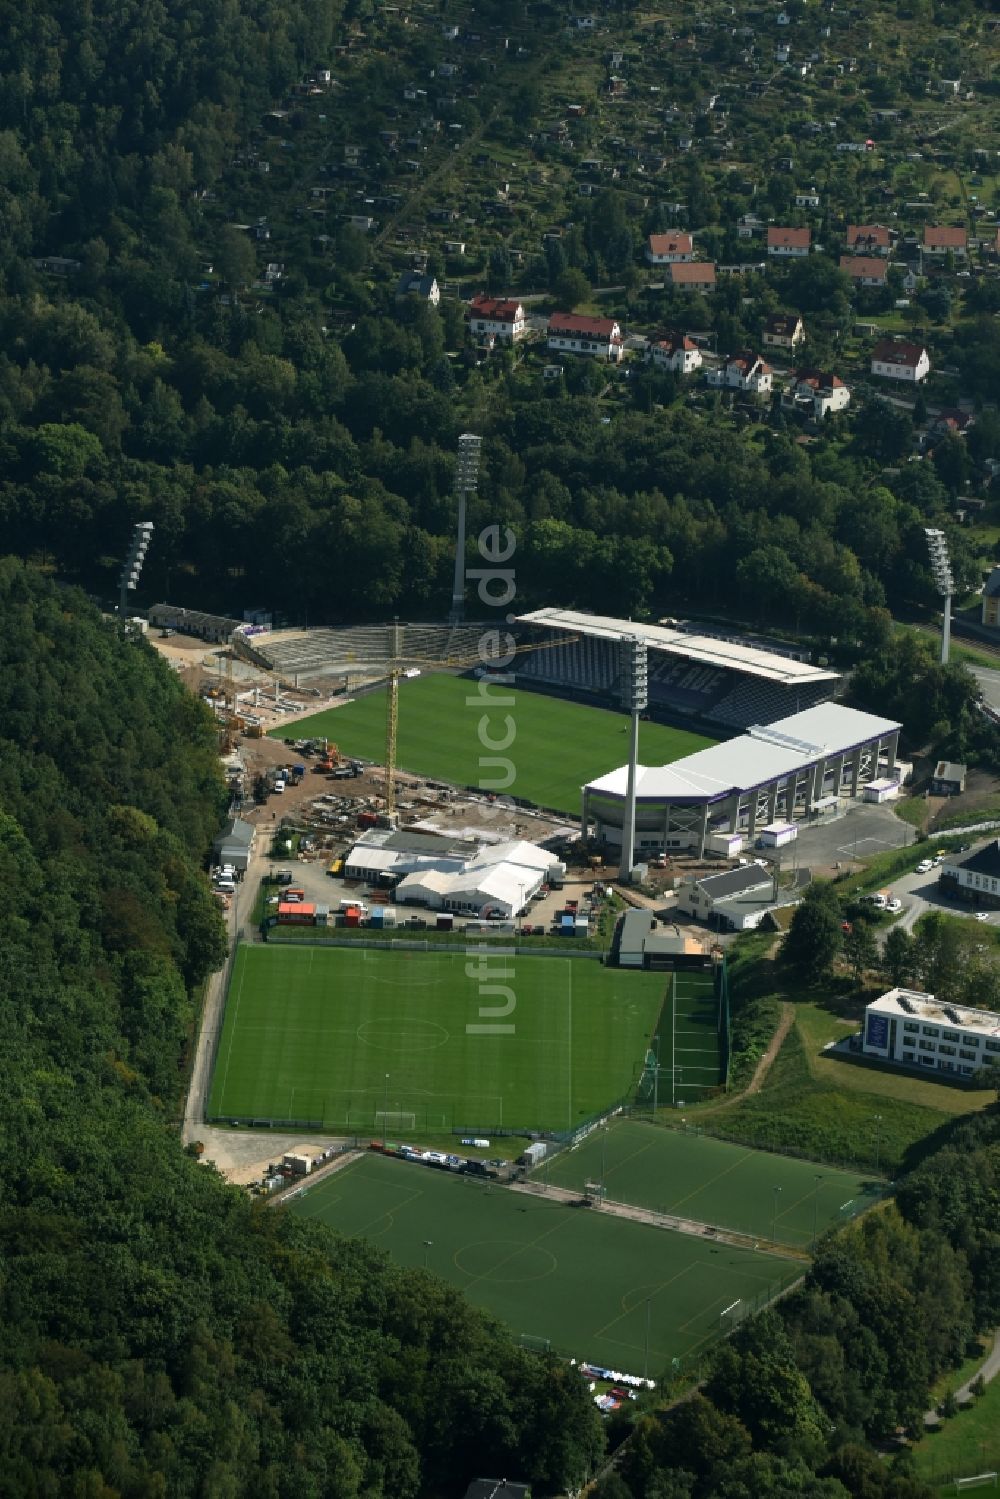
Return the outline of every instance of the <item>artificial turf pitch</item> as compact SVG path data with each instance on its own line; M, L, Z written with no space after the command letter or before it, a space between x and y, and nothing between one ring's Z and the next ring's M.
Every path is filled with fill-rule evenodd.
M438 674L400 681L397 763L404 770L461 784L496 788L497 766L498 751L484 748L479 722L487 715L487 733L496 742L507 737L507 716L514 727L514 737L501 756L513 764L516 779L503 790L541 806L579 814L581 786L627 761L629 720L626 715L532 692L493 686L486 698L475 679ZM382 764L385 757L386 705L384 688L295 723L295 738L324 737L336 743L342 753ZM645 722L640 725L639 760L648 765L666 764L716 741L683 729ZM273 737L287 738L288 728L273 730Z
M404 1267L426 1266L508 1324L517 1335L549 1341L555 1351L641 1375L645 1370L648 1326L648 1371L652 1378L728 1330L728 1320L743 1316L801 1273L801 1265L772 1256L643 1225L593 1209L589 1211L407 1163L368 1154L294 1198L290 1210L385 1248Z
M606 1130L594 1130L580 1145L555 1157L541 1175L552 1185L582 1191L587 1182L604 1183L608 1199L738 1232L766 1243L773 1233L778 1243L803 1248L829 1227L838 1225L870 1205L879 1185L860 1175L718 1140L691 1131L681 1132L634 1121L617 1121Z
M213 1119L294 1121L351 1132L438 1133L455 1128L488 1131L502 1127L565 1131L629 1094L640 1078L670 975L616 970L581 958L503 956L492 951L483 983L477 957L464 952L415 953L289 945L243 945L237 953L215 1066L209 1112ZM661 1066L669 1061L670 1030L662 1024Z

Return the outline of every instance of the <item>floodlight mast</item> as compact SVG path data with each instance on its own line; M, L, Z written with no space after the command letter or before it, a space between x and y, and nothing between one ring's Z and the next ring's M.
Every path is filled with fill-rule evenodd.
M138 522L133 529L130 549L119 578L120 591L119 608L119 616L124 629L128 599L128 592L135 590L152 537L154 527L152 521Z
M461 624L464 615L465 578L466 518L467 496L476 492L481 451L482 437L466 432L458 438L458 455L453 489L457 499L457 527L456 550L452 605L448 621L452 624Z
M624 636L622 640L622 702L631 717L630 743L627 776L626 807L622 830L622 843L619 880L629 882L632 874L636 833L636 792L638 749L638 732L640 715L648 705L648 654L646 642L640 637Z
M952 600L954 590L954 578L945 535L942 530L934 528L924 528L929 552L931 569L937 590L943 596L943 612L941 654L940 658L942 665L949 662Z

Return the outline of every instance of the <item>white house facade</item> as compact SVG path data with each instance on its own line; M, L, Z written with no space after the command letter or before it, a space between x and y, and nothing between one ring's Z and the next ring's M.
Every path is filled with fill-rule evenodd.
M931 367L927 350L923 346L883 339L873 350L871 362L871 374L916 384L927 377Z
M564 313L554 313L549 317L547 345L552 352L567 352L601 358L609 362L618 363L623 359L623 341L620 326L616 320Z

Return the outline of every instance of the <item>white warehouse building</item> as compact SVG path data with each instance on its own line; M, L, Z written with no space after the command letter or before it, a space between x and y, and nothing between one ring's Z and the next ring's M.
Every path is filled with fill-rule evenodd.
M373 831L360 840L345 858L345 876L375 883L394 883L394 899L397 904L409 904L467 915L509 919L519 914L547 880L563 878L566 867L548 851L523 840L511 840L491 845L478 845L413 833Z
M862 1047L864 1054L891 1062L969 1077L979 1068L993 1061L1000 1061L1000 1014L954 1005L938 1000L931 994L895 987L866 1007Z

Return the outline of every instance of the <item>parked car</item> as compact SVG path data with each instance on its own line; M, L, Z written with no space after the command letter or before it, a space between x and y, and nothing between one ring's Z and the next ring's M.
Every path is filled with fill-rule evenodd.
M933 863L931 859L923 859L917 864L915 872L918 874L924 874L930 872L933 867Z
M896 914L902 911L903 907L902 901L899 898L893 897L888 900L885 908L887 912Z

